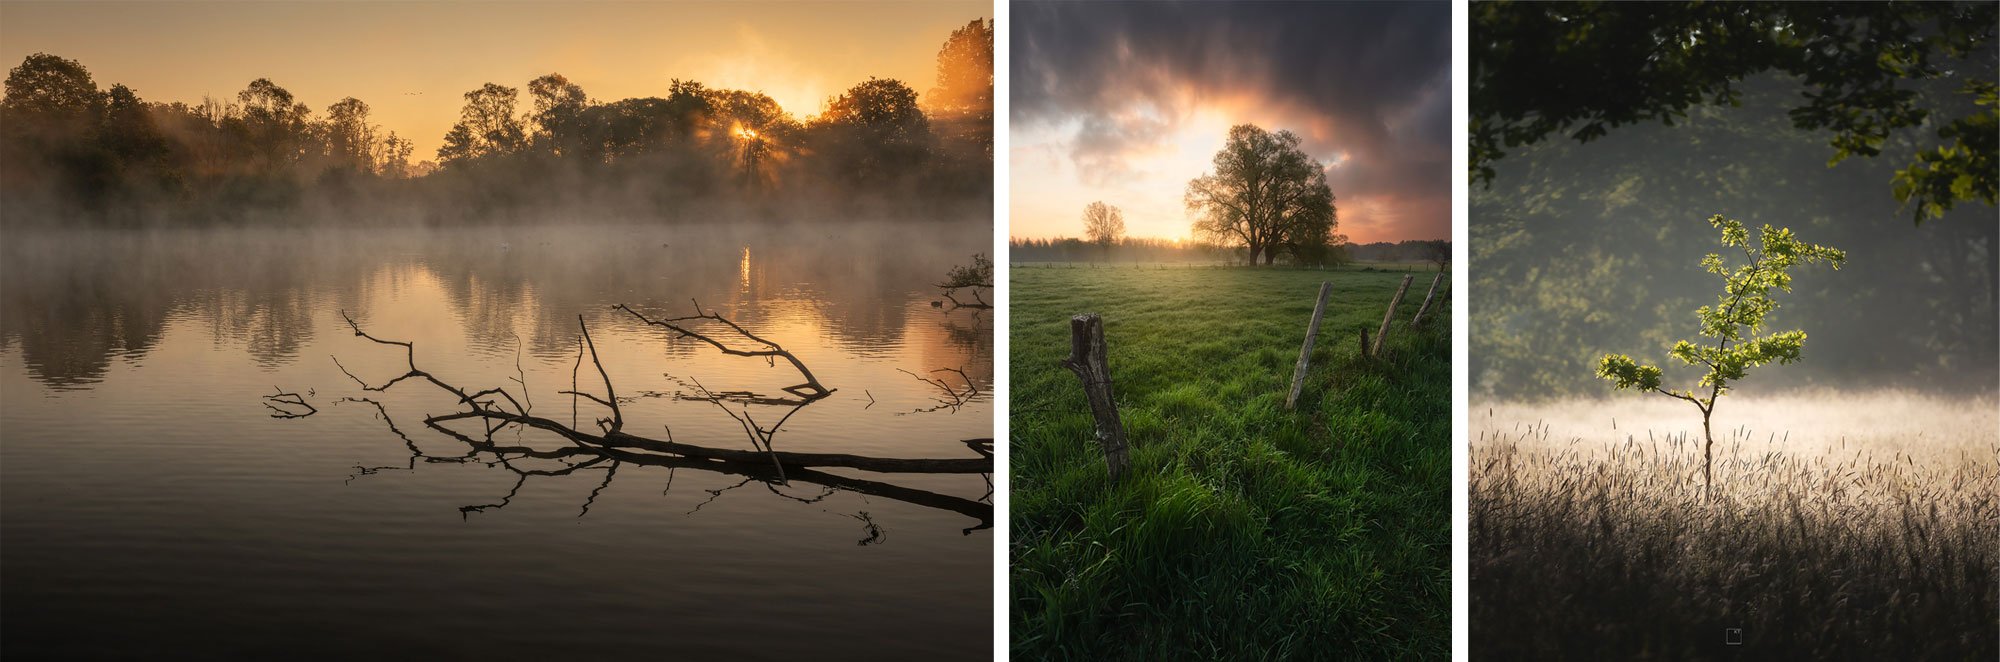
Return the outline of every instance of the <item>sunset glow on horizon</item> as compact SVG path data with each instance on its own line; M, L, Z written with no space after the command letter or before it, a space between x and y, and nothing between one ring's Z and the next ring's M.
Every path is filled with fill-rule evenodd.
M229 103L252 80L269 77L322 117L331 103L350 96L369 104L375 124L415 142L414 160L432 159L464 103L463 94L489 82L520 89L521 112L529 110L525 85L538 75L561 72L597 102L666 95L673 79L698 81L710 88L762 91L799 120L821 113L828 99L871 77L899 79L921 94L935 85L936 53L955 28L992 14L989 2L799 4L795 3L362 3L10 3L0 4L0 59L11 69L32 53L45 52L78 61L90 70L100 89L124 83L148 101L200 104L205 96Z
M1324 166L1336 199L1339 232L1357 243L1450 237L1450 126L1449 12L1444 6L1187 4L1147 6L1034 3L1015 5L1012 50L1010 233L1015 239L1081 236L1084 205L1098 200L1123 210L1128 236L1187 240L1193 222L1182 201L1188 181L1213 170L1212 161L1233 125L1249 123L1271 131L1288 130L1302 137L1302 148Z

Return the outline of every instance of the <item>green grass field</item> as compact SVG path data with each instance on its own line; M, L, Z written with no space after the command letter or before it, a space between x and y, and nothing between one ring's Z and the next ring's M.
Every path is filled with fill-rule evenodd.
M1219 659L1447 657L1449 653L1450 320L1440 300L1416 334L1407 329L1431 279L1419 273L1400 310L1387 355L1377 361L1359 358L1358 329L1375 331L1403 273L1239 268L1070 269L1027 266L1011 269L1012 650L1021 659ZM1083 311L1103 314L1117 401L1133 447L1131 469L1120 484L1110 485L1077 378L1058 364L1068 353L1068 318ZM1335 283L1299 410L1285 411L1284 399L1320 281Z

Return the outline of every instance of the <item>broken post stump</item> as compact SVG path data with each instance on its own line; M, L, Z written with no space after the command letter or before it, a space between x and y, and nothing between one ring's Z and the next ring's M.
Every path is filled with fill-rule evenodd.
M1324 281L1321 286L1309 324L1306 337L1296 365L1285 407L1292 410L1301 393L1305 377L1308 371L1310 358L1319 330L1325 306L1331 291L1331 281Z
M1379 356L1386 343L1395 312L1413 279L1413 275L1406 275L1403 279L1386 312L1385 317L1376 335L1370 356Z
M1062 365L1077 375L1083 384L1094 421L1096 438L1104 453L1111 481L1115 482L1121 477L1129 461L1127 443L1124 430L1116 409L1107 358L1108 351L1100 316L1096 314L1082 314L1071 318L1072 352Z
M1413 317L1410 323L1410 327L1414 328L1418 326L1431 305L1440 283L1442 279L1443 273L1439 273L1435 277L1419 309Z

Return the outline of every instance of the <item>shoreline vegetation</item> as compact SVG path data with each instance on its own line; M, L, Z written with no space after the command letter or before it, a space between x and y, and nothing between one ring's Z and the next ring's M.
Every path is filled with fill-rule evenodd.
M924 92L901 80L870 78L829 99L824 112L806 118L758 91L712 88L692 79L663 81L659 96L599 102L558 72L542 75L518 87L492 83L464 93L464 108L434 159L414 154L411 141L372 122L367 102L349 97L318 111L269 78L257 78L231 99L148 101L123 83L101 88L84 63L48 53L31 54L9 72L0 112L0 226L66 225L145 226L207 224L451 224L469 221L614 217L700 219L726 214L779 218L854 213L886 218L990 214L992 153L992 22L975 19L945 37L937 57L937 84Z
M1358 332L1374 333L1398 285L1408 273L1282 268L1076 269L1015 266L1012 281L1012 454L1011 649L1018 658L1117 659L1449 656L1450 308L1433 305L1422 328L1408 328L1423 282L1396 312L1394 333L1382 357L1360 357ZM1078 379L1059 364L1070 349L1070 315L1101 313L1118 408L1130 443L1130 465L1117 483L1110 482ZM1320 282L1334 282L1297 410L1283 408Z

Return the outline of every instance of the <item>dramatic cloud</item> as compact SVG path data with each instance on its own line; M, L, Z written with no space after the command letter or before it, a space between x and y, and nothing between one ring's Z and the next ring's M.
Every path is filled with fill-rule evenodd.
M1016 236L1072 234L1083 203L1097 199L1141 212L1133 234L1185 235L1187 219L1178 209L1185 181L1203 173L1232 123L1247 123L1299 133L1307 151L1325 162L1341 211L1341 231L1360 241L1449 236L1450 157L1450 11L1447 3L1333 3L1125 4L1015 2L1013 9L1011 84Z

